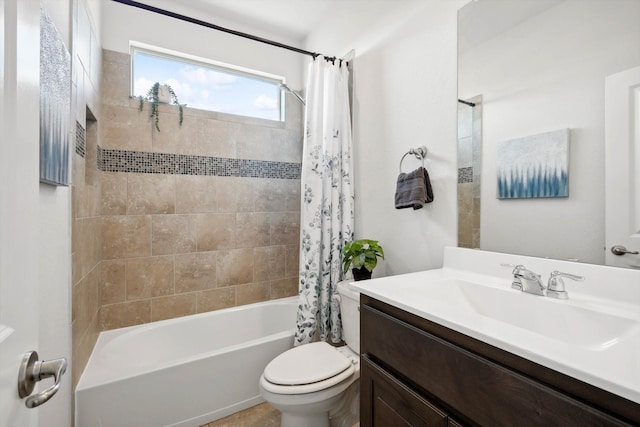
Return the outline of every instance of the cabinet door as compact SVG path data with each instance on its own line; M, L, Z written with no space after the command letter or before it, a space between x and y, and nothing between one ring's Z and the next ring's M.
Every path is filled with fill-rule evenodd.
M436 426L446 427L448 422L447 415L443 412L382 368L364 356L362 359L361 370L361 427L367 427Z

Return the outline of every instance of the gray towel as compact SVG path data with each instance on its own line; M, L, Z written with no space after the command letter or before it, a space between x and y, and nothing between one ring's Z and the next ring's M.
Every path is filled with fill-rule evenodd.
M425 203L429 203L433 201L433 192L428 173L423 167L419 168L409 173L400 173L397 180L397 186L395 196L395 205L396 209L400 209L412 207L414 210L422 208Z

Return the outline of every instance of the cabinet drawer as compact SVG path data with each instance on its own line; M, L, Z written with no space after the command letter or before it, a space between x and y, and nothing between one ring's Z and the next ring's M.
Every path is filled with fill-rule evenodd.
M368 427L411 426L444 427L448 426L448 417L444 412L402 383L365 356L361 363L361 427Z
M454 409L456 415L484 426L605 426L625 426L623 422L564 394L546 385L452 344L367 305L361 307L361 353L390 368L393 373L408 379L428 395L437 398L442 407Z

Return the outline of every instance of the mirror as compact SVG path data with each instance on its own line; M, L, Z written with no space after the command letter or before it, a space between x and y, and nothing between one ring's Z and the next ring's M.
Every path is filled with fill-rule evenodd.
M493 251L601 264L605 263L605 107L605 77L640 65L640 0L474 0L459 10L458 18L458 97L469 104L459 103L458 140L458 185L459 245ZM510 146L512 150L524 139L537 141L550 131L563 131L568 137L568 193L567 197L549 197L543 193L521 198L497 198L498 167L509 165L509 157L498 156L498 147ZM532 168L538 171L546 167L550 155L547 149L546 160L534 160Z

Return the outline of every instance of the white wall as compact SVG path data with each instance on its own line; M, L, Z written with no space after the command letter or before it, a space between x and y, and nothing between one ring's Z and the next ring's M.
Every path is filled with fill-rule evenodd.
M200 26L110 1L103 1L102 6L102 48L129 54L129 44L131 40L252 69L286 77L289 88L298 90L302 88L303 62L306 56L286 50ZM253 31L240 24L213 17L209 18L177 2L171 2L165 9L213 23L225 27L246 32L295 46L301 43L297 40L289 40L261 32ZM162 8L164 2L157 0L152 5Z
M39 184L39 225L38 230L39 252L37 257L39 292L39 344L37 350L42 360L64 357L71 363L71 222L71 196L70 187L57 187L45 184ZM72 400L71 369L69 368L63 379L60 390L52 400L40 408L39 423L40 427L53 427L72 424ZM67 50L71 51L71 0L45 0L42 4L66 44ZM70 126L70 141L73 146L76 127ZM45 380L39 390L50 386L52 380Z
M66 356L70 365L63 379L60 390L52 400L40 408L39 425L45 427L72 426L73 393L71 380L72 348L71 323L72 319L71 306L72 281L71 272L71 187L57 187L40 183L39 188L39 220L38 233L39 249L37 258L39 291L39 343L37 351L43 360ZM95 52L98 42L95 35L99 32L99 8L95 0L44 0L42 6L51 17L69 52L73 50L83 57L79 60L88 63L95 62L93 78L85 77L82 64L78 63L78 56L71 55L75 58L71 97L81 104L81 108L74 104L74 110L71 115L70 136L72 147L75 143L75 119L84 124L85 102L95 102L97 95L97 88L82 88L78 90L79 81L81 86L98 80L100 64L98 59L91 55L91 46ZM73 20L77 16L82 16L85 24L80 26L88 33L73 34ZM46 380L46 387L50 386L50 380ZM85 100L85 95L92 100Z
M555 258L576 258L584 262L604 263L604 77L608 75L640 64L640 24L640 2L624 0L568 0L465 53L460 59L460 97L464 99L483 94L483 127L481 233L481 249ZM571 128L570 177L570 193L568 198L503 200L496 199L496 142L531 135L562 128Z
M308 37L305 48L327 54L340 56L355 48L354 73L354 110L353 115L356 206L355 237L378 239L385 250L386 260L373 276L390 275L441 267L443 246L457 244L456 172L456 125L457 121L456 82L456 28L457 10L466 1L422 0L397 2L373 1L336 3L336 13ZM395 210L394 195L400 160L405 151L424 144L429 151L426 165L434 188L435 201L417 212L411 209ZM420 165L416 160L407 158L404 165L405 172Z

